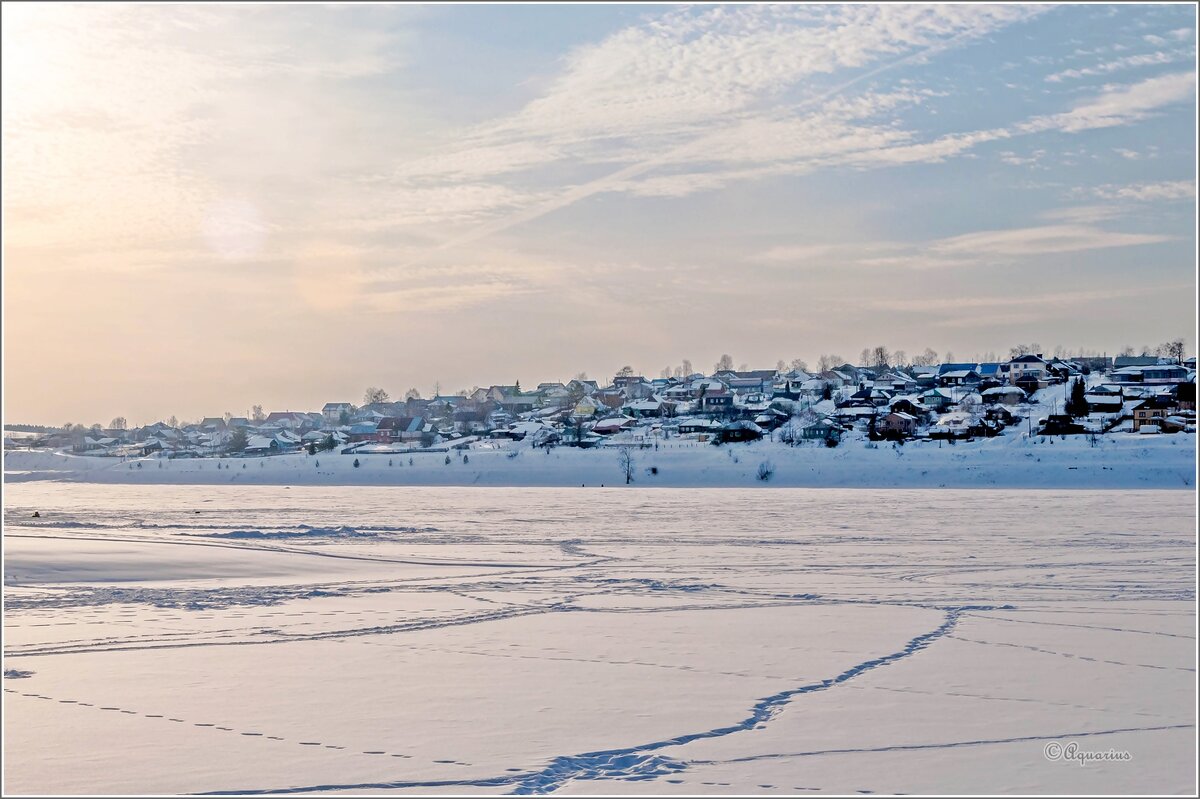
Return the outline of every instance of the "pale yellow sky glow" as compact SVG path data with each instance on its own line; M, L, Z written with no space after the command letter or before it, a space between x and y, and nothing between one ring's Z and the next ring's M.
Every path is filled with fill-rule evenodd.
M626 363L651 376L686 358L705 369L723 353L757 368L882 344L916 353L928 347L967 358L1027 341L1111 350L1185 336L1194 347L1195 13L1186 7L1125 8L1109 22L1099 7L845 6L832 8L383 6L7 4L3 6L3 201L5 422L92 424L123 414L133 424L232 412L318 409L327 401L358 401L369 384L391 391L569 379L582 370L602 379ZM1035 290L1063 301L1028 302Z

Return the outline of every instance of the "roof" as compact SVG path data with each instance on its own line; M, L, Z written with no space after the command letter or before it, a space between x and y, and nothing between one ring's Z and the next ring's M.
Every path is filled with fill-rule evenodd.
M742 379L761 379L759 380L769 379L773 380L777 373L775 369L764 369L762 370L736 371L723 371L722 374L728 374L735 378Z
M835 415L840 416L870 416L878 414L878 410L872 406L845 406L836 410Z
M603 419L595 423L592 429L618 429L636 421L629 417L613 417L611 418Z
M942 376L950 372L975 371L978 364L974 362L969 363L951 363L941 364L938 368L938 376Z
M425 418L418 416L411 417L388 417L379 421L377 431L392 430L410 433L422 432L426 425Z
M526 421L522 422L517 422L509 425L509 432L518 433L527 435L538 431L542 429L549 429L549 426L542 422L538 421Z
M1175 408L1177 404L1176 400L1168 395L1159 394L1148 397L1133 405L1132 409L1146 408L1161 409L1166 409Z
M1114 360L1114 367L1118 368L1132 366L1158 365L1159 361L1158 356L1152 356L1145 355L1141 356L1117 356Z
M943 427L952 426L962 426L969 425L970 421L970 414L960 411L956 411L943 414L938 418L936 424Z
M351 407L351 403L347 402L332 402L324 404L323 411L327 412L332 411L339 411L348 409Z

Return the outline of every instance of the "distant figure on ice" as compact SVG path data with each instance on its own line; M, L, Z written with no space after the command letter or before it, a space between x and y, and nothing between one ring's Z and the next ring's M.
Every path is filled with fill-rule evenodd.
M40 518L40 511L36 511L32 514L32 518Z

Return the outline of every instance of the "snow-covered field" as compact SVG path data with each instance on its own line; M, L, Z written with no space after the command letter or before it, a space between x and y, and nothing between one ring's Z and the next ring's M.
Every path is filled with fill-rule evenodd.
M719 446L672 439L650 448L633 450L635 465L634 485L641 487L726 487L1085 488L1195 488L1196 434L1155 435L1117 434L1099 437L1094 444L1087 436L1031 438L1014 430L1003 436L954 444L923 441L904 445L848 440L833 450L819 443L793 447L770 441ZM131 460L18 450L5 453L4 467L7 481L48 480L144 484L397 485L592 487L626 484L615 448L581 450L562 446L547 451L516 442L486 442L467 451L379 454L300 453L270 457L178 460L151 458ZM768 481L758 480L759 467L766 462L773 471Z
M541 793L1070 792L1194 793L1196 786L1195 495L1193 491L645 490L625 490L213 485L123 485L30 481L5 487L4 772L6 793L359 792ZM1087 753L1128 752L1128 759L1087 762L1045 756L1057 743Z

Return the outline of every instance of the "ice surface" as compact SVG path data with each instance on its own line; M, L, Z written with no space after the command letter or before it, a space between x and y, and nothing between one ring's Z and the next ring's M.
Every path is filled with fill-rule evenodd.
M4 789L10 793L350 792L479 793L1141 792L1191 793L1195 787L1195 494L1186 491L642 490L102 485L38 481L7 486L5 502ZM1132 760L1079 764L1046 760L1042 750L1051 741L1130 752Z

